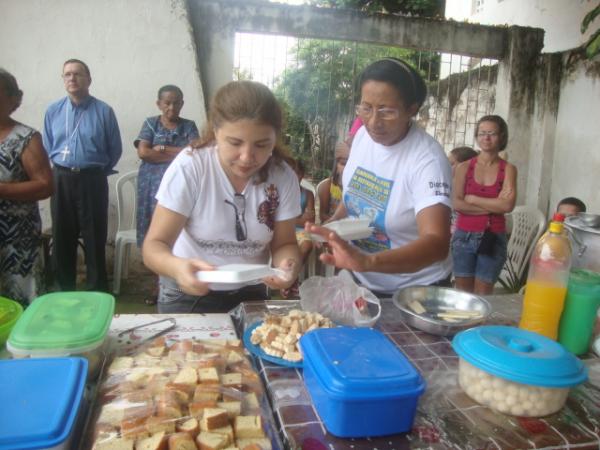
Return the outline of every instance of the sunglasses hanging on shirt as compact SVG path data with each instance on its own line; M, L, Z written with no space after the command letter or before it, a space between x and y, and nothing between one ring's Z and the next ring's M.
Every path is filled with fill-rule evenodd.
M246 206L245 198L243 194L236 193L233 198L233 202L226 200L223 201L234 208L235 215L235 219L236 239L239 241L245 241L247 238L247 228L245 220L245 204Z

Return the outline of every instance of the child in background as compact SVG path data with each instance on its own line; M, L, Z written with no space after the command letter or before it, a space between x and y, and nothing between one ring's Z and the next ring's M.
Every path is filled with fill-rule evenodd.
M300 251L302 265L304 265L313 247L312 241L309 233L304 230L304 226L307 221L311 222L315 222L315 198L313 192L300 185L300 191L301 195L300 199L302 215L298 216L295 222L296 230L296 237ZM299 294L299 283L297 279L290 288L281 290L281 293L284 298L298 298ZM293 162L293 167L300 184L305 175L305 168L303 163L299 159Z
M337 208L342 198L342 174L350 153L350 141L344 141L337 144L335 150L335 160L332 175L319 185L317 194L319 198L319 214L320 222L323 223L329 220Z
M462 162L469 160L479 154L472 148L467 146L460 146L462 147L457 147L451 150L448 156L451 166L454 172L455 167Z
M557 207L556 212L562 214L566 217L572 216L577 214L581 212L586 212L586 206L580 199L573 197L568 197L563 199L558 203Z

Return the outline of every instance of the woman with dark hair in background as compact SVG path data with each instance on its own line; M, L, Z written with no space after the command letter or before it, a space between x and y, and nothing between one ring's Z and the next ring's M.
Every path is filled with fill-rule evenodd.
M350 244L326 228L308 224L307 229L327 239L331 253L321 255L320 259L325 263L352 270L359 281L374 292L389 296L400 288L413 285L450 285L451 264L448 255L450 235L450 202L451 170L447 157L438 142L419 127L413 119L426 98L426 86L421 76L403 60L386 58L370 65L363 71L359 81L361 96L356 112L363 125L355 134L350 155L343 174L343 202L334 215L333 220L349 217L369 218L374 231L371 237Z
M166 85L159 88L156 104L162 115L150 117L145 120L140 132L134 143L139 157L142 161L138 172L137 189L136 233L137 245L141 248L156 205L156 194L163 176L169 165L182 149L199 137L198 129L193 121L180 117L180 112L184 104L183 93L179 87L172 85ZM145 299L145 304L156 304L157 290L151 297Z
M506 148L508 140L508 125L499 115L483 116L478 122L475 131L475 138L481 150L478 156L458 165L455 171L453 183L453 206L457 213L456 230L453 235L451 244L456 288L482 295L491 294L506 259L507 243L505 214L513 210L516 199L516 167L500 158L499 153Z
M201 140L193 144L194 148L180 152L166 172L157 194L158 202L143 247L144 263L161 276L158 309L160 313L194 312L225 312L243 301L267 299L266 285L274 289L288 288L297 277L301 264L295 232L295 220L300 214L300 193L298 180L291 167L285 162L287 156L280 142L283 125L282 109L271 92L264 84L248 81L229 82L219 90L211 103L207 127ZM245 283L211 286L197 280L197 271L212 270L218 265L242 263L268 264L270 259L272 266L286 271L286 277L269 277L262 280L264 284Z
M48 197L53 193L52 176L50 164L39 133L33 129L12 119L11 114L20 106L23 94L19 88L16 79L4 69L0 69L0 295L27 304L42 293L43 283L42 255L40 254L41 238L41 222L37 201Z

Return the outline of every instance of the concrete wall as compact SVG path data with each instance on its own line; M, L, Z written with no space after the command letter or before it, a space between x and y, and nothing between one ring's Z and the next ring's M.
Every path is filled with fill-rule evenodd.
M472 22L489 25L501 25L506 24L541 28L546 31L543 52L554 52L567 50L579 46L587 40L591 34L592 30L588 30L583 36L580 32L580 25L584 15L596 6L597 2L586 0L485 0L480 12L476 13L473 4L474 0L446 0L446 18L460 21L465 20Z
M0 56L0 65L15 75L24 93L23 105L14 113L14 118L39 129L43 127L43 115L48 104L66 94L61 78L62 63L69 58L83 59L90 67L92 74L91 94L107 102L114 108L120 125L124 152L117 169L124 173L137 167L139 160L132 143L146 117L160 113L155 104L157 89L164 84L176 84L184 91L185 101L182 116L192 119L200 126L205 122L204 100L196 60L196 52L187 18L186 3L182 0L98 0L0 0ZM109 241L114 240L115 214L114 192L110 194ZM50 226L48 201L41 203L45 226ZM108 178L113 191L118 174Z
M217 89L232 78L235 32L251 32L309 38L334 39L393 45L399 47L453 53L472 56L498 59L504 54L508 38L506 29L463 23L451 23L435 19L411 18L378 14L368 14L358 11L329 8L319 8L308 6L292 6L272 3L262 0L188 0L190 19L197 42L203 42L198 48L198 58L201 64L204 91L209 99Z
M590 212L600 213L600 129L599 125L600 109L600 61L594 62L580 62L571 67L566 68L562 80L554 144L555 148L554 161L551 173L552 181L550 196L550 205L553 209L561 198L568 196L577 196L585 202Z

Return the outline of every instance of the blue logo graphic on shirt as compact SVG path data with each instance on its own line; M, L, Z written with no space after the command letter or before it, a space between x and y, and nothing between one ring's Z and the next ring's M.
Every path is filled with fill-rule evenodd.
M391 244L385 229L385 217L390 195L394 181L376 176L373 172L368 171L360 167L357 167L344 194L344 202L349 217L366 218L370 219L370 226L375 228L372 236L366 239L354 241L355 245L367 252L376 252L390 248Z

